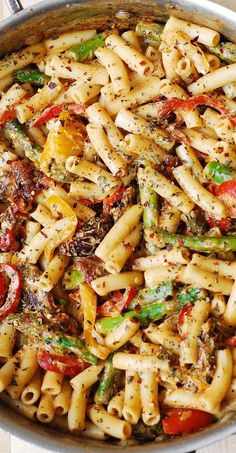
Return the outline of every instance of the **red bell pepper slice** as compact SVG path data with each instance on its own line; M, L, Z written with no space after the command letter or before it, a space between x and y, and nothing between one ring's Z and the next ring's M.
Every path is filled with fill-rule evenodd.
M85 112L86 106L85 104L81 104L72 103L65 105L61 104L57 105L57 104L51 106L45 109L37 119L33 122L32 127L38 127L52 119L59 116L62 112L64 110L67 108L68 110L77 115L81 115L80 114Z
M236 347L236 335L231 337L226 341L226 345L233 348L234 347Z
M91 364L85 361L81 358L75 355L71 354L57 355L51 354L46 351L40 350L37 355L37 359L40 367L47 371L51 371L64 374L63 375L72 377L78 374L91 365Z
M22 97L22 98L15 102L12 106L1 113L0 114L0 126L4 126L8 120L12 120L16 118L16 114L15 107L21 103L25 100L29 98L29 95L27 94Z
M173 435L188 434L194 431L198 430L207 426L213 422L213 415L207 412L199 410L193 409L171 409L166 411L166 417L162 419L162 422L164 433L169 435Z
M182 327L184 323L185 317L187 315L191 312L193 307L192 306L191 304L188 304L184 305L181 309L179 313L178 320L178 326L181 330L181 326Z
M100 316L117 316L131 303L134 298L136 294L136 289L133 287L131 287L126 289L125 293L123 294L120 292L116 292L112 297L112 298L101 305L97 307L97 315Z
M205 105L209 107L213 108L219 111L223 115L228 117L234 126L236 123L236 116L230 113L228 109L225 105L223 101L220 100L205 94L198 96L193 96L186 100L171 98L164 101L162 107L158 109L157 115L159 119L165 118L172 112L178 109L180 109L185 111L192 110L199 105Z
M5 318L8 314L13 313L20 303L20 299L23 285L22 275L20 271L14 266L10 264L0 264L0 273L1 277L4 277L4 272L9 279L10 279L10 283L8 287L7 296L4 303L0 308L0 318Z
M236 180L231 180L225 181L216 188L215 195L220 198L223 203L225 204L229 211L230 216L234 218L236 218Z
M113 192L111 196L106 197L103 201L104 208L109 209L122 198L123 194L125 190L124 186L119 187L117 190Z

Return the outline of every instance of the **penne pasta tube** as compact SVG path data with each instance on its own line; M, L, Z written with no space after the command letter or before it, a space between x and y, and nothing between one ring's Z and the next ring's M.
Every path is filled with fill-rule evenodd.
M190 170L185 166L183 165L174 169L173 170L173 174L180 186L191 200L205 211L211 214L217 219L227 218L227 213L224 204L215 196L201 185L193 176Z
M109 111L109 106L115 99L115 94L113 90L113 87L112 83L109 83L107 84L101 88L100 93L99 102L102 106L106 108L107 111Z
M175 280L176 281L182 281L183 279L183 273L185 269L185 266L181 265L175 265L172 263L165 263L166 265L165 266L161 265L158 265L149 269L145 271L144 275L145 283L146 287L151 288L153 288L167 281Z
M54 400L54 404L55 412L58 415L62 416L68 413L70 406L72 393L72 389L70 383L66 380L64 378L60 392L56 396Z
M179 209L172 205L166 200L166 201L163 205L161 210L161 214L159 218L159 228L170 233L173 233L177 231L181 218L181 212Z
M60 393L63 379L63 374L61 373L50 371L46 371L45 375L44 376L41 388L41 391L46 394L54 396L59 394Z
M102 85L86 83L80 84L80 82L78 82L71 86L70 92L69 94L72 100L76 103L81 104L85 103L89 101L98 95L99 95Z
M37 402L41 394L41 387L43 378L43 374L41 369L39 368L35 373L31 380L24 389L21 395L21 399L24 404L29 406Z
M47 227L53 224L55 220L50 211L47 207L40 203L39 203L35 211L31 213L31 217L44 227Z
M37 409L37 419L42 423L48 424L49 423L53 420L55 414L54 401L54 397L48 394L42 394L41 397L38 408Z
M81 433L80 435L84 438L99 440L106 440L108 436L106 436L108 435L93 423L87 420L86 420L85 424L85 428Z
M161 47L162 62L164 69L166 78L178 82L180 81L180 78L176 70L179 61L181 57L181 54L177 48L172 48L168 46L169 45L164 46L164 42Z
M153 323L150 323L148 327L144 330L145 334L149 340L153 343L158 345L162 345L165 349L170 351L178 355L180 354L180 336L174 332L173 331L167 322L165 322L157 326Z
M217 275L212 272L202 269L195 265L191 264L187 264L183 271L181 278L183 283L193 285L197 287L206 289L210 291L218 293L219 292L224 295L228 295L231 293L233 286L233 282L231 279L223 277Z
M236 97L236 82L231 82L233 83L230 83L222 87L223 90L225 94L228 98L233 99Z
M107 37L105 41L106 45L114 51L128 66L132 70L137 72L141 75L152 73L154 69L152 62L147 59L141 52L133 47L129 44L123 39L119 35L112 34Z
M195 82L189 85L188 88L189 92L193 95L196 95L204 93L215 90L226 85L230 83L235 82L236 78L236 63L216 69L215 71L205 75L201 77Z
M114 354L113 359L113 364L114 368L117 368L123 370L130 370L138 372L142 372L144 370L152 372L157 372L158 370L169 371L169 364L167 360L160 359L154 355L129 354L129 353L118 352Z
M156 372L143 371L140 375L141 381L140 387L140 391L142 411L142 418L145 425L150 426L156 425L160 420L160 413L158 399L158 377Z
M70 381L72 388L78 392L81 392L88 389L89 388L98 381L99 377L104 365L103 364L95 366L91 366L81 372L76 376L72 379Z
M221 62L219 58L215 55L211 54L206 54L205 52L205 56L209 64L209 72L212 72L219 68L221 66Z
M131 30L129 30L127 31L122 33L121 37L131 46L133 47L141 53L142 53L142 48L138 37L135 31Z
M56 98L61 90L61 85L59 81L55 80L54 82L50 82L46 85L29 99L22 103L16 106L16 116L20 123L24 123L32 119L37 112L42 110Z
M5 90L12 84L14 80L11 74L8 75L0 79L0 91L4 91Z
M171 182L164 176L160 173L156 171L151 168L149 168L144 171L144 175L142 179L143 184L150 185L153 189L157 193L168 201L182 212L186 214L190 213L194 207L194 202L180 189Z
M121 58L117 54L107 47L100 47L94 52L97 58L101 65L105 67L110 77L112 84L114 93L117 95L125 95L129 93L130 89L130 84L128 74L125 66Z
M37 233L41 230L41 226L39 222L27 221L25 227L26 233L25 231L26 236L25 241L26 244L29 244L30 242Z
M188 85L198 78L199 75L195 67L193 62L189 56L185 56L181 58L180 58L177 65L176 69L176 72L184 82L187 86Z
M220 33L216 31L206 27L186 21L185 21L173 16L171 16L166 23L164 28L164 32L170 32L180 30L188 34L191 39L197 38L197 41L207 46L215 46L219 43L220 39Z
M192 308L191 312L186 316L184 318L183 324L180 329L183 339L180 344L180 363L182 367L186 364L193 364L197 363L198 359L198 338L200 337L203 323L207 320L210 312L210 303L205 300L198 300Z
M176 149L176 153L177 155L181 160L184 166L191 169L192 172L198 181L202 184L206 183L208 181L206 177L204 176L203 172L203 168L194 151L189 145L181 144Z
M0 61L0 80L7 76L12 74L16 70L24 67L32 63L32 62L39 61L43 58L46 53L46 49L44 45L40 43L35 45L26 47L7 56Z
M105 130L109 141L114 148L119 148L121 140L123 139L123 136L110 117L104 108L98 103L93 104L87 108L86 112L88 117L89 122L102 126Z
M14 375L17 368L17 360L18 360L16 356L13 357L8 359L6 363L0 368L0 393L7 389Z
M125 374L125 381L124 400L124 404L122 413L125 420L132 425L137 424L141 414L141 407L140 390L139 377L138 373L128 370L127 370Z
M78 181L80 182L75 182L71 183L70 188L70 190L69 194L76 200L78 200L82 198L96 200L101 200L106 196L106 192L101 189L97 184L90 182L82 181ZM108 195L110 191L108 189L107 194Z
M66 169L71 172L75 174L81 178L85 178L99 185L99 186L105 193L109 190L111 190L119 187L120 184L118 179L116 178L107 171L91 162L71 156L67 159L66 164Z
M212 409L206 409L206 405L204 400L202 394L200 394L194 393L188 390L182 389L177 389L166 395L164 400L164 404L169 407L180 408L185 408L201 410L206 411L213 414L218 414L219 412L219 406L217 406Z
M141 205L137 204L127 209L117 222L114 225L102 241L95 251L95 255L104 261L106 261L109 257L109 256L114 250L130 233L133 229L138 223L141 217L143 209L142 209Z
M65 33L59 35L58 37L46 39L44 42L44 44L47 50L47 54L58 52L62 52L70 48L71 47L81 43L82 42L90 39L96 36L96 30L90 29L92 30L86 30L72 31Z
M111 399L107 407L107 411L109 414L114 416L118 418L122 418L124 403L125 396L124 391L125 390L121 390Z
M185 56L189 56L194 63L197 70L200 74L206 74L210 70L209 64L202 50L196 43L192 43L188 35L184 32L180 30L173 31L168 31L168 33L163 32L162 38L170 45L176 48Z
M14 326L15 325L11 325L4 321L3 320L0 326L0 356L1 358L5 358L7 359L11 357L15 341L15 338L16 330Z
M208 271L215 272L219 274L224 277L227 277L232 279L236 279L236 262L232 261L226 261L218 259L212 258L195 253L194 253L191 260L191 264L199 266L199 267Z
M125 152L137 155L143 154L145 156L148 154L154 155L156 160L160 163L163 161L166 155L165 151L161 148L152 140L145 137L133 134L127 134L123 140L119 143L120 149Z
M131 436L131 425L127 421L121 420L111 415L106 411L102 405L94 404L88 408L88 415L91 421L98 427L107 434L111 436L123 440L128 440Z
M64 57L55 56L46 63L45 74L51 76L55 76L67 79L71 79L78 80L82 83L88 83L101 85L105 85L109 82L109 77L106 69L101 66L90 65L76 62Z
M227 303L226 308L224 315L224 321L225 321L227 325L231 325L235 327L236 325L236 280L235 280L231 291L230 294L230 296Z
M89 124L86 128L91 143L96 150L97 153L113 175L115 175L123 170L127 165L127 161L113 149L109 141L107 136L104 131L102 126L97 124Z
M177 248L173 248L169 249L159 250L155 255L138 258L134 260L132 268L135 270L145 271L159 265L166 263L183 264L187 264L189 261L189 253L188 249L181 247Z
M46 292L50 292L53 288L59 281L63 275L65 270L68 265L69 261L68 257L57 252L55 254L50 262L44 271L38 279L36 283L37 287L41 289Z
M38 367L37 357L36 352L31 346L27 346L23 351L22 355L20 359L20 367L16 371L14 377L14 381L8 386L7 391L13 399L19 399L25 386L30 382Z
M126 237L122 242L115 247L109 256L107 261L105 263L105 269L110 273L115 274L120 272L129 258L132 254L139 243L141 239L142 231L142 225L136 225L132 231Z
M218 350L216 353L217 358L217 362L215 371L212 382L209 386L203 393L203 400L205 405L205 409L210 412L219 405L224 398L228 391L231 383L232 375L232 358L230 350L226 349L222 350Z
M85 426L86 404L87 406L87 392L85 391L79 391L73 390L72 394L71 401L68 413L68 427L70 431L72 431L79 432L84 430Z
M131 339L139 329L140 323L134 318L130 318L132 319L126 318L122 323L122 324L114 329L106 336L105 341L106 344L111 351L115 351L121 347Z
M130 286L135 286L137 287L143 285L143 273L138 271L132 271L128 272L122 272L118 274L112 274L97 278L91 282L91 286L98 295L103 296L107 294L112 291L115 291L119 289L123 289Z
M156 144L167 150L171 149L174 143L174 142L168 135L165 131L157 127L153 128L153 127L149 122L142 118L125 109L121 109L116 117L115 124L125 130L134 134L138 134L153 140Z
M210 127L215 130L216 134L223 140L230 141L232 138L232 136L234 129L232 124L228 118L224 117L210 108L207 108L203 114L202 117L204 120L206 125Z
M218 317L224 314L226 309L226 307L225 296L219 293L215 293L217 294L214 294L213 298L211 301L211 312L212 312L214 316Z
M118 97L105 105L106 108L110 115L115 116L118 114L121 109L127 109L141 105L151 101L156 97L156 94L159 89L160 81L158 77L152 77L148 80L142 80L139 84L135 84L135 86L127 95Z

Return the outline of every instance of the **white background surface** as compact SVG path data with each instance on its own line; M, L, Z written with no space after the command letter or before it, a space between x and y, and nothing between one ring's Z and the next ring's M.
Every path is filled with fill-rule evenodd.
M50 453L49 451L32 445L13 436L5 432L0 429L0 453ZM223 441L215 443L208 447L198 450L197 453L236 453L236 435ZM4 0L0 0L0 20L8 16L9 12L4 2ZM221 4L236 10L236 0L216 0L216 4L217 3ZM37 3L37 0L22 0L22 3L25 7ZM203 0L199 0L200 3ZM174 453L174 447L172 452Z

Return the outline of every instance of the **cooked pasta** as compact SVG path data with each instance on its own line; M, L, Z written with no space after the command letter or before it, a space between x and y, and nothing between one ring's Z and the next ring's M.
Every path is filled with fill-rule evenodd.
M0 393L3 402L32 420L84 438L137 445L138 441L162 441L202 429L235 411L236 340L236 236L236 152L236 66L235 62L236 44L227 42L217 31L172 17L163 25L153 22L151 16L136 23L134 16L122 23L118 18L110 25L83 30L77 25L71 30L46 39L41 43L26 47L0 60Z

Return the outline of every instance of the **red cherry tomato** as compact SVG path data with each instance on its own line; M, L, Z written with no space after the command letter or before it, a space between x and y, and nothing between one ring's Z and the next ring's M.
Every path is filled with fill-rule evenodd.
M174 435L184 434L188 434L194 431L205 427L212 423L213 419L213 415L203 411L194 409L171 409L166 411L166 417L162 421L163 429L165 434Z
M81 358L75 355L71 354L57 355L51 354L46 351L40 350L37 355L38 362L41 368L47 371L51 371L61 373L66 376L74 376L78 374L91 365L87 362L86 362Z

